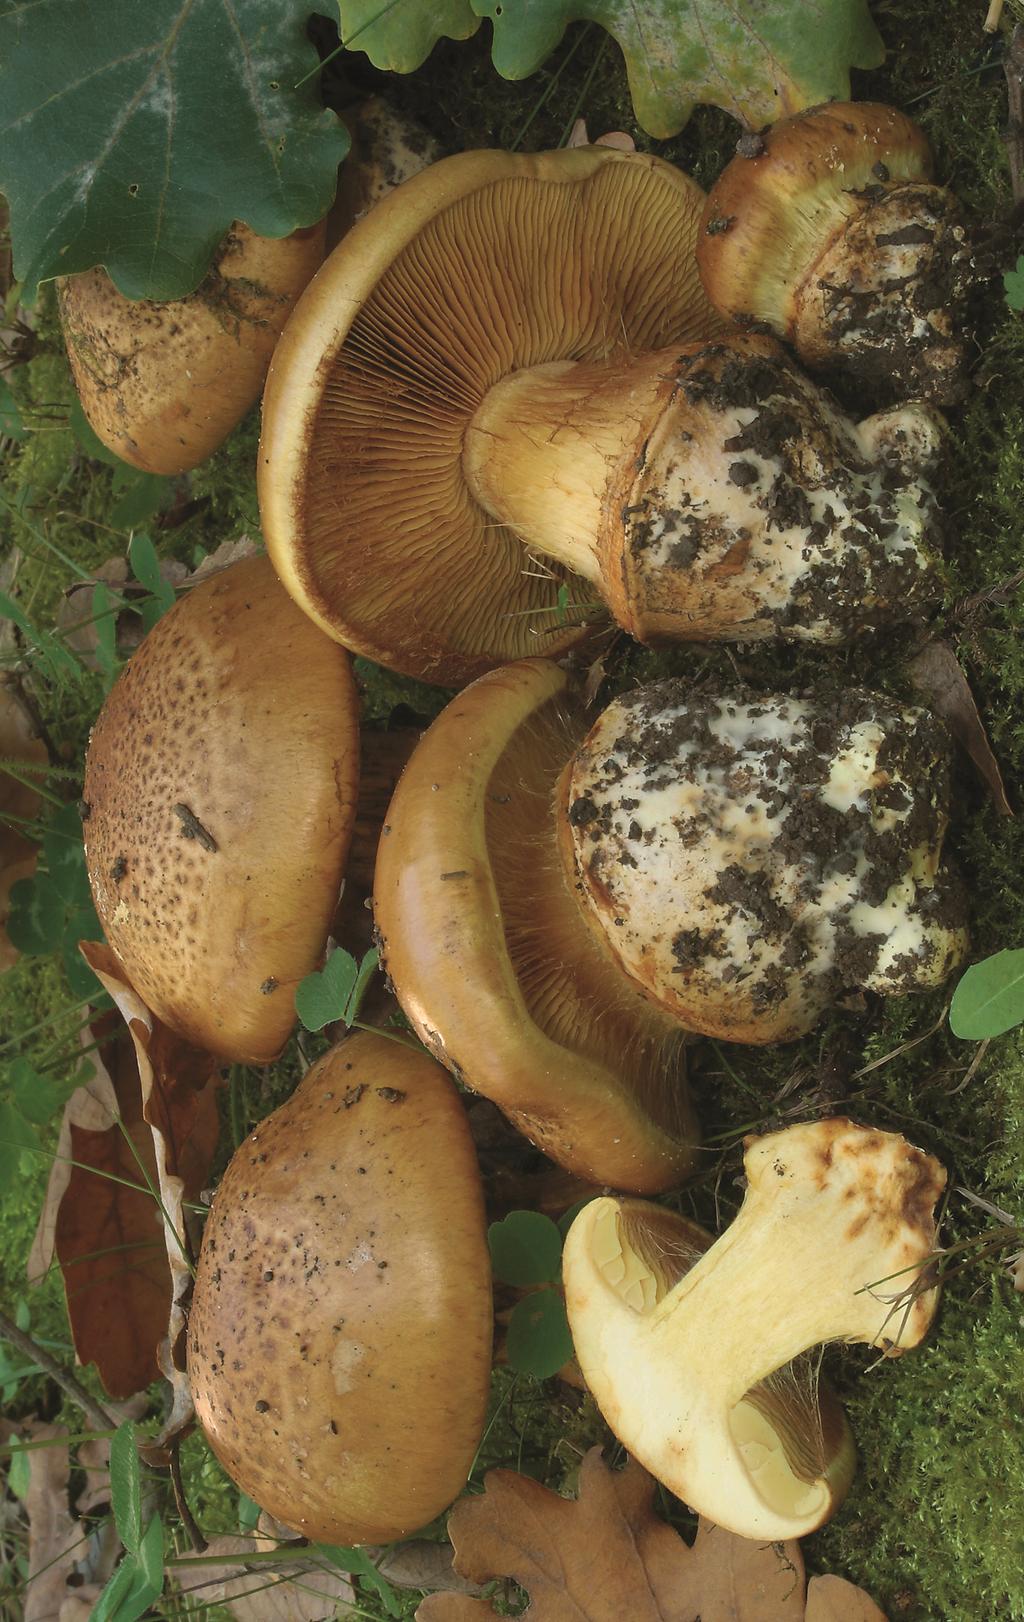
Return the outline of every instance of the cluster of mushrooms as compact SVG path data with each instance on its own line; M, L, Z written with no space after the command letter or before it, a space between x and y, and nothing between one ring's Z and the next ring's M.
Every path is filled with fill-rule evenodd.
M675 680L620 695L594 721L562 656L611 618L641 641L848 640L883 624L920 621L938 601L941 520L932 479L947 431L933 403L959 391L970 252L954 200L932 183L924 139L900 114L866 104L817 108L746 142L710 195L660 159L601 146L531 156L475 152L430 164L352 224L296 304L274 349L264 402L258 486L268 551L197 584L146 638L112 691L89 745L83 809L89 869L101 922L130 982L164 1023L224 1061L272 1062L292 1032L296 985L323 962L360 808L357 700L348 650L460 691L412 751L379 829L372 907L387 979L421 1045L365 1032L334 1046L236 1153L215 1195L198 1265L187 1350L197 1416L236 1482L289 1528L332 1543L388 1542L441 1513L465 1482L484 1426L493 1326L482 1184L458 1086L486 1096L549 1158L599 1190L570 1227L562 1275L577 1361L610 1427L631 1452L695 1510L749 1538L799 1537L824 1522L850 1485L854 1447L839 1404L801 1365L804 1352L834 1338L899 1352L921 1340L938 1304L929 1269L943 1168L897 1135L832 1118L747 1140L745 1202L718 1240L649 1199L693 1172L700 1146L685 1081L686 1044L703 1035L756 1045L797 1039L854 990L896 995L940 985L966 955L966 902L942 847L949 814L950 741L933 716L863 689L786 695ZM855 423L803 367L884 378L919 397Z

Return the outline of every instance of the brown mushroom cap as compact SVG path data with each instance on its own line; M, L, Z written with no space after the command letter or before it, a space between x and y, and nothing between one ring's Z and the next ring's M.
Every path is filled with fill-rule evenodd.
M704 194L687 177L655 157L592 147L539 155L474 152L441 161L396 190L350 231L301 300L276 352L265 393L259 488L267 547L287 588L317 623L351 647L407 674L454 685L524 654L555 652L581 639L580 613L559 610L559 589L568 584L571 603L590 604L593 593L558 565L536 567L517 537L483 511L468 489L462 462L466 429L489 390L508 374L554 362L625 358L707 333L714 321L695 274L694 241Z
M464 1110L449 1077L428 1057L381 1036L364 1034L333 1048L311 1069L292 1098L248 1136L224 1173L204 1235L189 1324L188 1364L197 1414L214 1451L236 1483L286 1526L315 1539L342 1544L389 1541L415 1531L443 1510L464 1485L484 1426L493 1329L490 1270L480 1178Z
M932 182L932 157L926 136L908 117L892 108L874 103L836 103L809 109L764 131L758 155L734 157L711 190L701 224L696 253L702 282L715 308L743 323L762 324L791 344L806 366L843 366L898 383L904 393L952 399L965 354L962 332L963 299L973 268L957 200Z
M357 699L348 656L296 609L263 555L234 564L195 587L149 634L113 688L91 735L84 785L86 855L97 911L106 935L137 992L167 1025L199 1046L232 1059L266 1064L280 1051L294 1022L294 988L319 961L338 894L354 813L358 770Z
M580 914L558 856L552 802L559 772L586 727L563 670L539 659L492 671L455 699L429 729L402 776L384 826L374 885L375 914L388 973L421 1041L464 1083L494 1100L520 1130L559 1163L589 1181L640 1191L656 1191L678 1182L693 1164L694 1128L682 1078L682 1032L615 964L611 951Z
M211 454L257 401L277 338L299 294L323 259L325 239L324 222L279 239L264 238L237 221L220 247L212 268L195 292L183 299L162 302L126 299L101 267L57 280L60 318L75 381L88 422L102 442L125 462L154 474L177 474L195 466Z

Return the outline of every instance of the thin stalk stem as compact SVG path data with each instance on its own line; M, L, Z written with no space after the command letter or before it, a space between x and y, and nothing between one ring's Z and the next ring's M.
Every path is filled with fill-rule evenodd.
M70 1399L75 1402L102 1430L117 1431L117 1421L84 1387L79 1381L30 1336L18 1327L14 1320L0 1309L0 1336L27 1356L55 1381Z

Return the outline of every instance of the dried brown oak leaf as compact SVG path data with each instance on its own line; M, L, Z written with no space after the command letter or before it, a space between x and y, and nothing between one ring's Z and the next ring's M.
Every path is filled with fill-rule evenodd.
M195 1199L207 1179L219 1129L212 1082L218 1062L181 1042L160 1026L116 976L116 962L106 946L89 942L89 959L128 1021L124 1031L116 1014L101 1015L86 1036L101 1045L90 1057L92 1074L67 1103L47 1192L28 1266L29 1281L37 1284L56 1257L62 1271L76 1355L81 1363L93 1362L110 1397L127 1398L173 1368L167 1338L180 1339L180 1300L191 1277L183 1249L183 1202ZM175 1370L176 1412L186 1406L184 1374Z
M883 1614L861 1591L837 1578L814 1578L808 1588L798 1541L776 1544L743 1539L701 1520L693 1548L652 1512L654 1481L634 1460L618 1475L608 1470L595 1447L582 1462L578 1499L565 1500L533 1480L502 1469L487 1473L484 1495L461 1499L448 1520L457 1571L475 1581L509 1576L529 1592L531 1601L525 1616L536 1622L790 1622L886 1622ZM479 1622L496 1614L488 1601L441 1592L426 1599L416 1611L417 1622Z

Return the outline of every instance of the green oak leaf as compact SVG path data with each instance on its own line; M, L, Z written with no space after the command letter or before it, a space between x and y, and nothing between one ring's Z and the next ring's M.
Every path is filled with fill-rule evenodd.
M16 275L31 291L40 280L104 264L118 288L131 299L184 298L199 285L222 238L236 219L267 237L281 237L321 219L335 195L337 167L350 145L344 125L320 103L316 52L306 36L309 5L278 0L44 0L0 0L0 187L9 202Z
M338 0L340 38L346 47L364 52L376 68L405 73L418 69L440 38L465 39L477 32L480 19L467 0Z
M491 1224L487 1234L494 1275L503 1282L517 1287L544 1284L559 1278L561 1268L562 1236L556 1224L543 1213L522 1210L509 1213L503 1220Z
M493 62L501 76L515 80L531 75L559 42L568 23L583 19L601 24L622 48L637 122L652 136L666 139L681 130L697 103L717 105L754 129L818 103L850 95L849 67L874 68L883 61L884 49L864 0L699 0L575 0L472 0L473 11L494 21Z
M1003 950L969 968L958 983L951 1002L949 1020L954 1035L964 1040L983 1040L997 1036L1024 1021L1024 948Z
M561 1292L553 1289L540 1289L529 1294L517 1303L509 1319L506 1347L509 1367L515 1372L541 1379L551 1377L573 1356L574 1350Z

